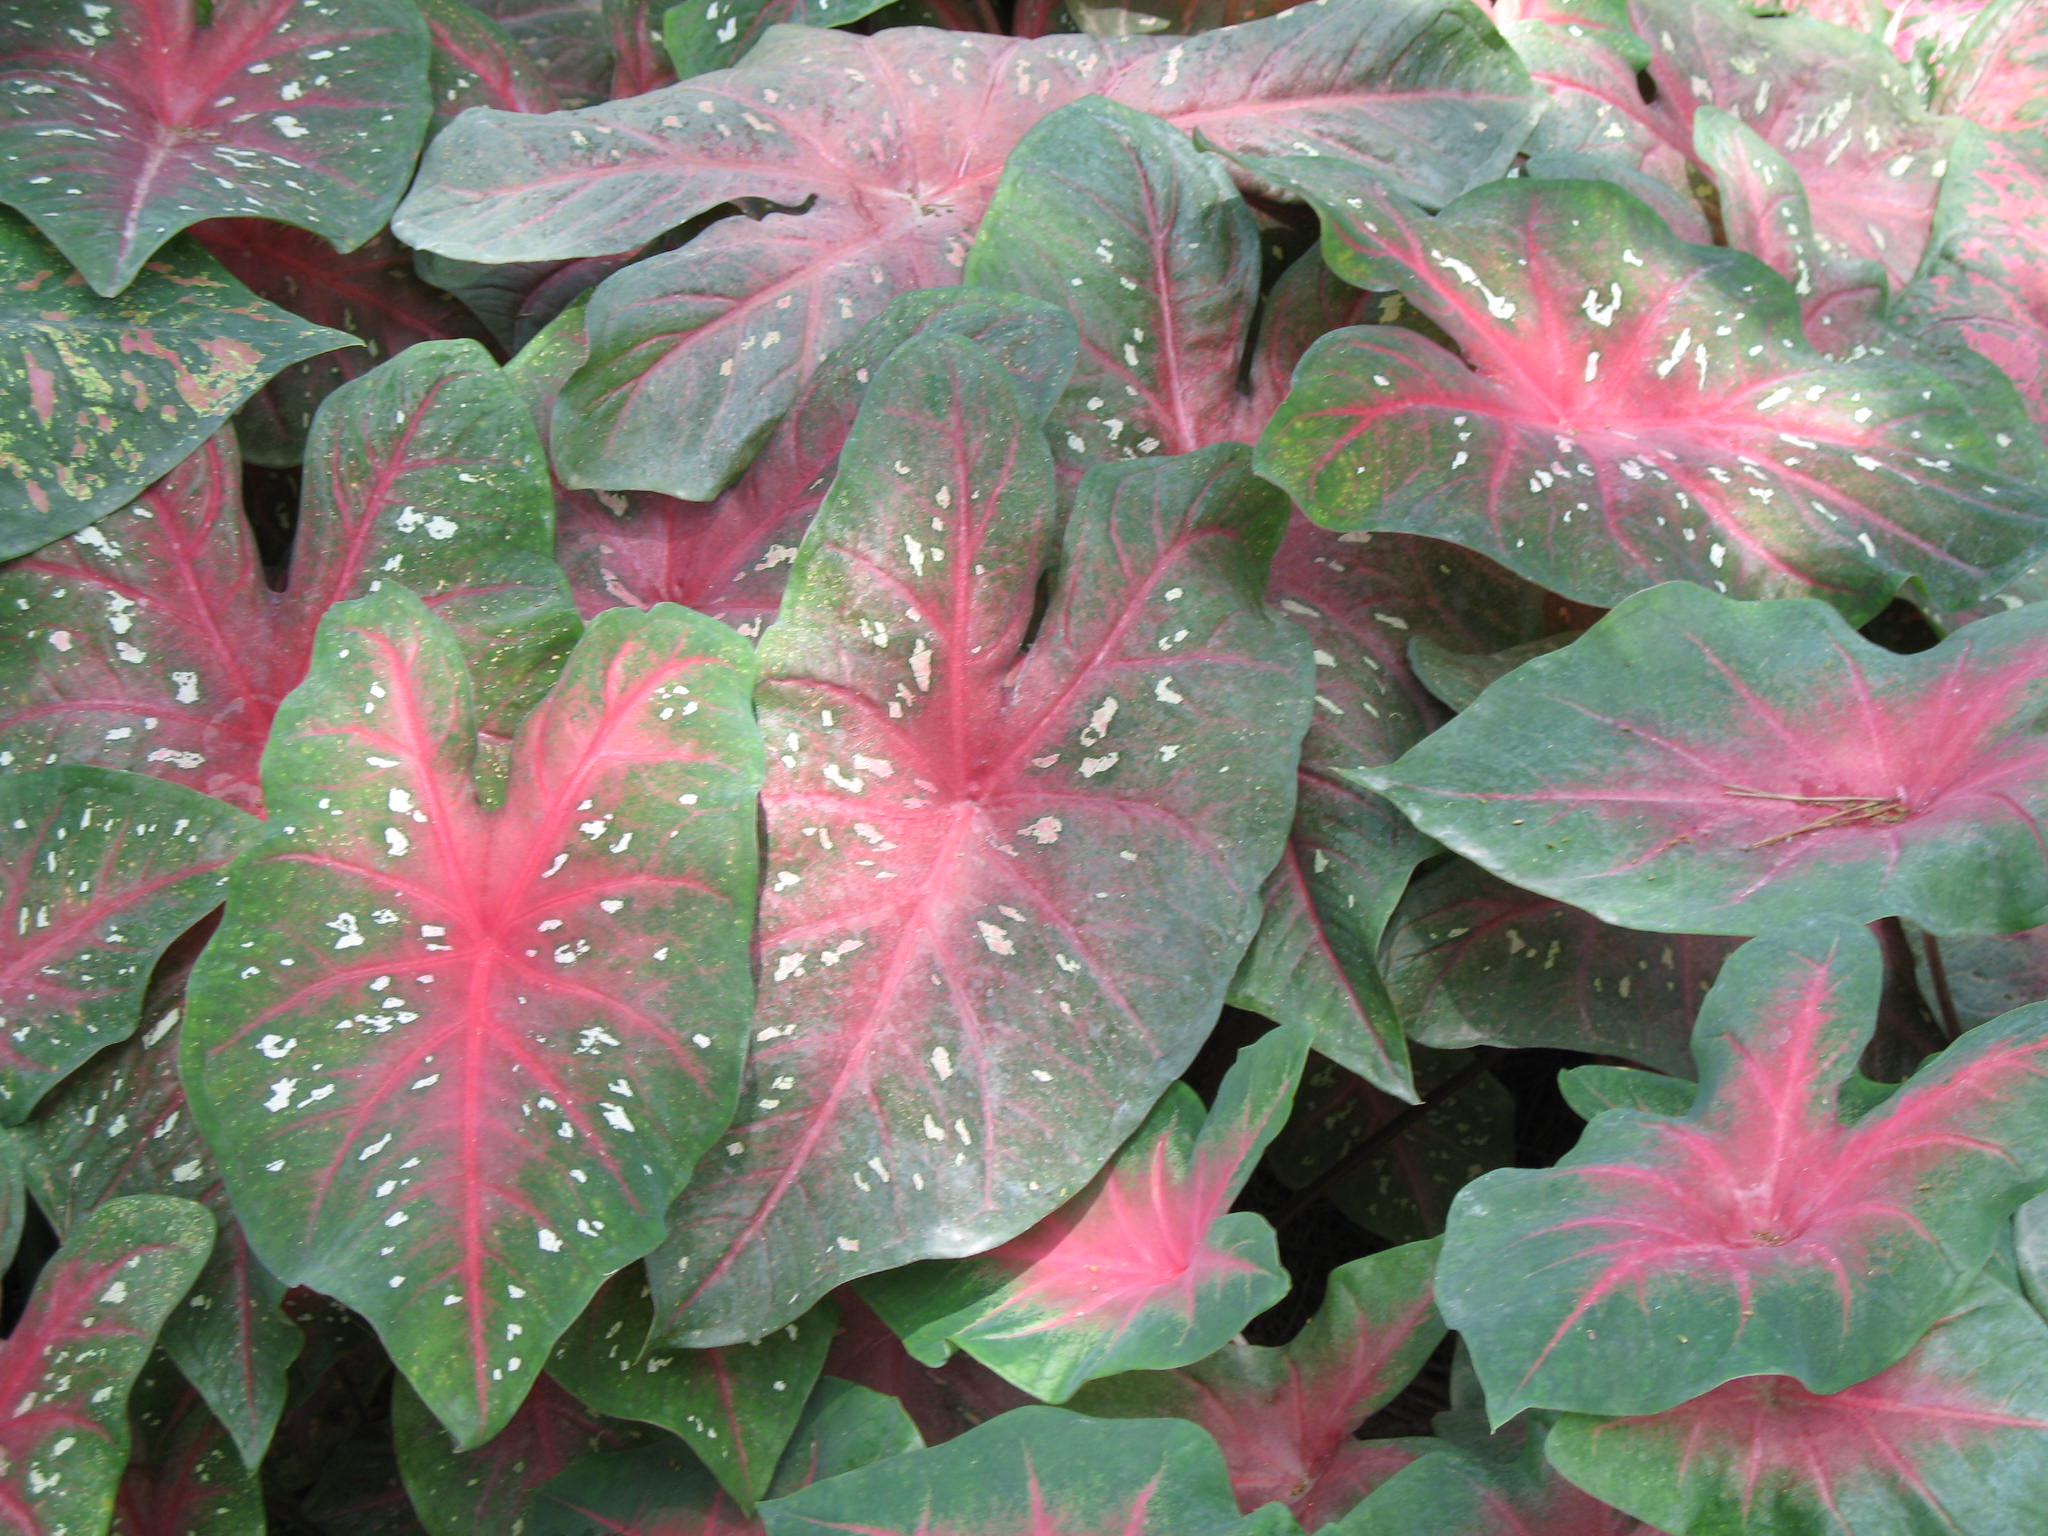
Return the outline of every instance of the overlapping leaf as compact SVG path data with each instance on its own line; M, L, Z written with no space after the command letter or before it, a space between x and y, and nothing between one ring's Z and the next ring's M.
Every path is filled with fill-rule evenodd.
M1271 1501L1283 1502L1311 1532L1340 1517L1418 1453L1418 1442L1356 1439L1357 1428L1404 1387L1444 1336L1429 1290L1436 1243L1407 1245L1352 1262L1330 1273L1326 1298L1312 1321L1284 1348L1232 1343L1208 1358L1176 1371L1134 1373L1089 1384L1069 1404L1075 1411L1112 1418L1182 1417L1206 1428L1222 1448L1240 1508L1248 1513Z
M958 1346L1040 1401L1064 1402L1085 1382L1131 1370L1171 1370L1211 1355L1289 1288L1270 1225L1257 1214L1229 1211L1265 1148L1284 1123L1307 1052L1309 1031L1298 1026L1275 1031L1241 1051L1205 1119L1200 1099L1182 1083L1173 1086L1101 1175L1074 1201L1010 1242L972 1260L907 1267L865 1282L861 1294L901 1336L913 1356L935 1365Z
M158 1196L133 1196L104 1205L76 1230L43 1271L22 1315L0 1350L0 1393L11 1406L0 1436L0 1520L22 1536L57 1536L107 1528L129 1452L128 1398L159 1329L205 1260L214 1232L213 1218L195 1203Z
M1963 1037L1877 1107L1850 1120L1843 1088L1870 1033L1883 971L1874 940L1853 925L1817 920L1753 942L1731 957L1702 1009L1692 1049L1702 1071L1696 1102L1679 1118L1623 1109L1596 1116L1576 1149L1552 1169L1497 1171L1467 1187L1454 1206L1437 1275L1437 1302L1469 1347L1496 1423L1531 1404L1605 1413L1659 1413L1738 1376L1792 1376L1814 1393L1835 1393L1892 1365L1964 1295L2013 1211L2048 1169L2041 1105L2048 1100L2048 1008L2025 1009Z
M807 1536L855 1529L877 1536L1205 1536L1288 1536L1299 1529L1280 1509L1241 1517L1215 1444L1195 1426L1175 1420L1106 1423L1048 1407L1017 1410L938 1448L916 1451L821 1482L762 1508L768 1536Z
M171 943L221 901L227 882L227 867L258 830L250 817L192 791L132 774L69 765L0 777L0 916L9 938L0 960L0 1123L19 1124L51 1088L103 1047L128 1037L138 1025L152 967Z
M166 1358L158 1355L144 1370L130 1395L129 1418L135 1441L116 1495L110 1536L264 1536L266 1530L262 1492L256 1475L238 1453L234 1439L208 1411L204 1398L186 1383Z
M1679 933L1753 934L1817 911L1865 920L1900 913L1938 933L1998 933L2036 925L2048 917L2048 866L2041 821L2048 813L2048 744L2037 724L2048 701L2048 608L2022 607L1966 627L1932 650L1904 657L1860 639L1834 611L1816 603L1740 604L1678 582L1634 596L1565 651L1523 665L1391 768L1360 774L1433 835L1509 880L1626 925Z
M1744 596L1822 595L1859 621L1881 609L1904 579L1918 576L1940 603L1957 608L1993 590L2048 540L2048 460L2033 446L1995 444L1946 378L1898 358L1828 363L1804 341L1792 288L1749 256L1681 243L1643 203L1605 183L1508 180L1477 189L1434 218L1332 160L1299 158L1256 165L1314 200L1324 219L1324 252L1337 272L1361 286L1398 286L1457 343L1462 358L1401 328L1338 331L1312 348L1260 445L1260 466L1330 526L1401 529L1459 541L1553 590L1586 603L1612 604L1649 583L1680 577Z
M771 751L757 1012L742 1114L674 1213L674 1238L649 1264L666 1336L699 1347L759 1336L841 1281L912 1260L986 1250L1045 1216L1094 1175L1205 1036L1257 918L1257 885L1285 837L1310 662L1299 636L1264 613L1261 588L1284 508L1234 448L1094 470L1061 537L1048 452L1009 375L969 341L941 336L911 341L876 376L762 653L760 712Z
M342 256L315 235L264 219L222 219L196 225L192 236L254 293L288 311L360 339L362 343L295 365L270 382L236 417L238 443L247 459L265 465L299 464L316 409L335 388L421 341L466 338L484 340L483 329L458 300L427 285L414 274L411 253L382 233Z
M590 1408L607 1416L658 1425L685 1442L738 1507L748 1510L765 1492L818 1379L839 1320L834 1305L826 1300L804 1317L751 1343L723 1348L681 1351L647 1347L653 1320L650 1289L636 1267L614 1278L563 1338L551 1359L548 1371Z
M2037 128L2048 111L2048 28L2039 9L2023 0L1993 0L1976 11L1956 45L1939 69L1933 94L1934 106L1943 113L1967 118L1990 130L2005 132Z
M226 1428L246 1465L260 1464L285 1403L288 1369L301 1347L301 1332L280 1311L285 1289L254 1258L230 1209L213 1159L197 1133L178 1075L179 1027L190 960L197 946L188 940L157 968L137 1036L102 1051L55 1090L18 1134L37 1202L59 1234L68 1234L103 1202L126 1195L169 1194L199 1201L213 1211L222 1228L186 1300L169 1316L160 1338L164 1354L201 1394L211 1412L190 1415L167 1400L164 1410L181 1445L187 1432L207 1441L200 1422Z
M729 67L739 62L774 24L785 23L815 27L844 26L881 9L886 0L685 0L666 9L663 18L663 41L677 76L688 79Z
M1938 939L1922 933L1916 958L1926 992L1936 998L1946 993L1962 1028L1972 1028L2012 1009L2048 999L2048 928L2039 927L2009 934L1974 938Z
M1999 1536L2021 1529L2048 1500L2048 1330L2018 1296L1987 1275L1897 1364L1868 1380L1822 1396L1780 1376L1733 1381L1700 1398L1648 1418L1598 1420L1566 1415L1549 1436L1550 1460L1574 1482L1665 1530L1690 1536L1760 1536L1792 1530L1817 1536L1853 1536L1879 1531L1955 1533L1959 1536Z
M569 452L557 465L570 484L646 489L703 500L729 484L810 370L900 289L953 283L1009 149L1044 114L1083 95L1106 94L1244 152L1310 147L1367 161L1412 195L1437 203L1505 168L1534 114L1526 76L1477 12L1443 0L1341 0L1169 45L1153 38L1116 44L1062 36L1023 41L895 28L868 39L812 29L772 30L739 67L627 103L541 118L477 113L438 138L395 228L410 243L455 256L499 262L625 251L718 204L742 196L808 212L716 224L678 251L636 265L601 288L590 309L592 356L564 396L560 417Z
M227 918L195 972L184 1052L187 1089L256 1252L288 1283L311 1285L361 1311L462 1450L474 1447L510 1419L557 1339L605 1278L659 1241L666 1206L731 1111L749 999L744 949L753 890L758 741L746 706L751 660L730 629L674 607L604 615L517 736L503 806L485 808L472 778L478 726L456 637L409 593L390 588L333 610L320 628L310 679L286 701L264 768L271 830L236 869Z
M3 199L28 215L102 294L119 294L168 237L216 215L285 220L351 248L378 231L404 190L427 119L427 31L416 9L402 0L218 0L208 9L156 0L20 0L8 10L0 42L0 154L10 166Z
M1688 934L1652 934L1611 926L1568 904L1521 889L1459 859L1429 872L1411 886L1388 931L1382 971L1410 1038L1445 1049L1481 1044L1556 1048L1623 1057L1668 1071L1689 1072L1692 1064L1687 1046L1699 1001L1736 941Z
M334 602L397 580L422 593L457 630L480 677L485 724L508 732L573 639L576 619L552 551L552 500L541 451L518 395L474 342L424 343L332 395L316 420L287 590L271 590L240 506L239 467L231 436L217 436L125 511L0 573L0 745L18 766L48 759L95 762L160 775L254 810L261 803L256 769L278 702L304 675L319 618Z
M1326 1536L1522 1536L1661 1536L1635 1518L1601 1503L1562 1478L1545 1461L1546 1437L1539 1428L1520 1424L1494 1438L1458 1436L1393 1475L1380 1490L1345 1519L1326 1529ZM1440 1426L1462 1416L1440 1418Z
M118 300L98 298L41 237L12 215L0 213L0 393L9 403L0 419L0 558L12 558L74 532L128 502L195 449L273 374L305 358L348 344L347 336L306 323L257 299L192 245L181 241L165 250Z
M429 66L430 97L434 123L437 128L469 108L483 106L509 111L542 112L559 109L560 104L551 85L529 56L495 20L459 0L420 0L419 9L428 26L432 49Z

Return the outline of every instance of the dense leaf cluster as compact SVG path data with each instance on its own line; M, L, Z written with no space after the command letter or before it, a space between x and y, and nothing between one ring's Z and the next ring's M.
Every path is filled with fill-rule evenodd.
M0 1523L22 1533L1066 1536L2036 1536L2048 1513L2048 632L2048 7L2036 0L1744 7L1731 0L1143 0L684 0L13 0L0 20L0 1200L11 1332L0 1349Z

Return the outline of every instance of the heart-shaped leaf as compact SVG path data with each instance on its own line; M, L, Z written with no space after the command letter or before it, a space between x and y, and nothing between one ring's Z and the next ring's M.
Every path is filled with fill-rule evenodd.
M1181 1536L1280 1536L1299 1529L1289 1519L1239 1515L1216 1445L1197 1427L1177 1420L1101 1421L1051 1408L1020 1408L935 1449L920 1450L829 1479L762 1507L768 1536L811 1536L856 1529L874 1536Z
M1389 928L1382 964L1388 987L1409 1037L1445 1049L1484 1044L1562 1049L1626 1058L1672 1072L1691 1072L1688 1043L1699 1002L1736 941L1721 937L1646 933L1604 924L1576 907L1505 883L1464 860L1453 860L1415 881Z
M287 590L271 590L239 500L240 471L230 435L214 439L125 511L0 573L0 743L18 765L48 758L91 761L171 778L252 810L262 803L256 768L279 700L304 677L317 623L332 604L395 579L422 593L457 631L482 684L479 701L486 725L507 735L572 643L577 621L552 554L552 500L541 449L518 394L474 342L423 343L329 397L315 423Z
M1328 526L1401 529L1459 541L1568 598L1607 606L1650 583L1680 577L1742 596L1822 595L1858 622L1880 610L1905 578L1919 576L1938 602L1957 608L1986 594L2040 551L2048 531L2048 457L1995 443L1943 376L1895 357L1828 363L1805 342L1791 286L1745 254L1683 243L1641 202L1606 183L1505 180L1477 189L1433 219L1353 168L1319 158L1254 164L1314 201L1324 220L1324 254L1338 273L1363 287L1399 287L1458 344L1462 357L1398 327L1338 331L1312 348L1260 445L1260 467Z
M1993 0L1978 10L1936 74L1932 105L1944 114L1967 118L1986 128L2003 132L2037 129L2048 112L2048 20L2026 0Z
M2048 609L2025 607L1972 624L1920 655L1896 655L1858 637L1831 608L1811 602L1738 603L1677 582L1633 596L1566 650L1528 663L1487 690L1473 707L1389 768L1359 774L1431 834L1514 883L1570 902L1610 922L1668 932L1754 934L1817 911L1866 920L1899 913L1939 933L1998 933L2048 920L2048 867L2041 823L2048 810L2048 740L2036 726L2048 698Z
M518 112L556 111L561 105L551 85L525 51L496 21L458 0L419 0L419 10L428 27L432 46L429 67L429 84L434 126L436 130L472 106Z
M243 407L236 420L238 443L249 461L274 467L299 464L316 408L336 388L422 340L486 339L483 329L458 300L427 285L414 274L411 253L382 233L343 256L315 235L265 219L222 219L196 225L192 236L254 293L288 311L361 339L363 346L345 348L290 367Z
M607 1276L659 1241L664 1213L700 1152L730 1116L750 998L744 948L755 877L753 826L759 745L746 703L752 658L728 628L676 608L602 615L518 734L504 805L486 807L472 778L477 728L457 639L411 594L391 587L333 610L320 626L310 678L285 701L264 768L271 829L236 869L226 920L195 971L184 1057L186 1086L256 1252L287 1283L310 1285L361 1311L462 1450L481 1444L511 1417L558 1337Z
M1426 1361L1445 1333L1429 1292L1437 1244L1433 1241L1393 1249L1345 1264L1330 1273L1325 1301L1303 1330L1285 1347L1262 1347L1235 1341L1208 1358L1176 1371L1138 1372L1090 1383L1068 1405L1081 1413L1110 1418L1183 1418L1206 1428L1222 1448L1240 1508L1247 1512L1279 1500L1312 1532L1340 1517L1417 1454L1418 1442L1359 1440L1354 1433L1369 1416L1394 1398Z
M1200 1101L1183 1083L1174 1085L1099 1177L1073 1202L1010 1242L972 1260L906 1267L871 1279L861 1286L862 1297L897 1331L914 1357L936 1365L958 1346L1040 1401L1064 1402L1085 1382L1131 1370L1166 1370L1210 1356L1289 1288L1270 1227L1262 1216L1229 1211L1267 1145L1283 1125L1307 1051L1308 1030L1282 1027L1241 1051L1205 1119Z
M0 367L0 391L10 403L0 421L0 558L14 558L82 528L131 500L195 449L265 381L295 362L349 344L349 336L304 322L257 299L190 242L170 245L118 300L96 297L45 241L14 216L0 212L0 333L6 343Z
M162 1330L161 1349L212 1410L200 1417L229 1431L245 1465L260 1465L286 1402L287 1371L301 1348L301 1332L280 1311L285 1289L254 1258L229 1207L214 1160L197 1133L178 1074L179 1025L190 962L198 947L189 940L159 966L142 1013L143 1031L102 1051L55 1089L18 1133L37 1202L59 1234L67 1234L108 1199L137 1194L171 1194L202 1202L222 1225L205 1266Z
M107 1529L129 1454L129 1394L148 1359L157 1332L204 1262L214 1231L213 1217L192 1202L157 1196L132 1196L103 1205L76 1230L41 1273L24 1313L0 1349L0 1394L12 1407L0 1433L5 1472L0 1474L0 1518L22 1536L56 1536Z
M549 1364L549 1373L596 1412L657 1425L681 1439L743 1511L765 1492L818 1379L838 1324L837 1311L828 1299L800 1319L749 1344L701 1350L647 1348L654 1317L644 1272L634 1267L613 1278L563 1338Z
M1518 1536L1662 1536L1621 1511L1601 1503L1559 1476L1544 1460L1545 1436L1536 1429L1517 1429L1478 1443L1445 1442L1391 1478L1349 1517L1325 1528L1324 1536Z
M1477 12L1448 0L1344 0L1172 44L1154 38L1116 44L1059 36L1024 41L896 27L869 38L805 28L772 29L738 67L630 102L542 118L478 112L438 137L395 230L406 242L453 256L498 262L626 251L723 202L746 197L808 212L719 222L678 251L637 264L601 287L590 309L592 356L562 398L557 468L568 483L708 499L733 480L811 369L901 289L954 283L1008 152L1040 116L1080 96L1105 94L1244 152L1305 145L1368 162L1412 194L1436 203L1505 168L1534 114L1532 95L1512 55Z
M251 216L283 220L351 247L377 233L404 190L428 115L426 26L405 0L218 0L206 10L162 0L20 0L10 8L0 81L0 154L10 166L3 199L28 215L102 295L120 294L168 237L210 216Z
M780 620L763 636L759 711L774 754L764 798L767 864L757 952L761 984L743 1113L674 1213L672 1240L649 1265L665 1336L696 1347L758 1337L842 1281L914 1260L984 1250L1048 1214L1095 1174L1205 1037L1257 918L1257 886L1285 836L1310 663L1300 636L1264 612L1262 586L1284 507L1233 448L1094 470L1061 537L1048 452L1008 373L968 340L923 336L898 351L870 386L832 488L794 565Z
M237 1451L236 1442L207 1409L205 1399L182 1379L175 1367L161 1354L148 1363L129 1396L129 1419L135 1440L117 1492L109 1536L265 1536L263 1493L257 1477Z
M1594 1118L1578 1146L1553 1169L1495 1171L1465 1188L1454 1205L1437 1276L1438 1305L1468 1345L1496 1423L1529 1405L1608 1413L1658 1413L1740 1375L1792 1375L1813 1392L1835 1393L1892 1365L1963 1295L2014 1210L2048 1169L2041 1105L2048 1100L2048 1008L2025 1009L1964 1036L1878 1106L1849 1122L1840 1099L1874 1019L1883 971L1874 939L1853 925L1814 919L1747 945L1730 958L1702 1008L1692 1048L1701 1072L1697 1100L1681 1118L1620 1109Z
M1692 1536L1761 1536L1790 1530L1817 1536L1857 1536L1866 1531L1954 1532L1961 1536L2004 1536L2048 1501L2048 1326L2022 1300L1988 1274L1897 1364L1868 1380L1824 1396L1776 1375L1740 1379L1654 1417L1601 1420L1565 1415L1551 1432L1547 1448L1554 1465L1579 1485L1662 1529Z
M190 790L137 775L68 765L0 778L0 919L11 936L0 970L0 1123L19 1124L50 1089L104 1046L128 1037L137 1027L152 967L171 943L220 902L227 884L227 866L259 830L252 818Z
M586 1536L595 1529L621 1536L763 1536L764 1527L687 1452L672 1443L587 1457L575 1463L539 1492L529 1509L528 1536ZM782 1497L824 1479L920 1448L917 1431L899 1404L882 1394L842 1381L826 1379L811 1393L771 1486Z

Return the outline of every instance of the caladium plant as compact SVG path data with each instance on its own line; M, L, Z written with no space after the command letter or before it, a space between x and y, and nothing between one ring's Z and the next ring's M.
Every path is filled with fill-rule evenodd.
M2048 405L2048 36L2038 0L1143 0L214 0L23 0L0 20L0 1128L3 1526L54 1534L901 1536L2033 1536L2043 1504L2048 1278Z

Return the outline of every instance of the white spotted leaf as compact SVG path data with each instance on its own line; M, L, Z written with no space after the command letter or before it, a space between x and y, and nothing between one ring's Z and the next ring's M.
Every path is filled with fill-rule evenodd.
M1996 444L1964 396L1941 374L1899 358L1828 362L1806 342L1791 284L1744 253L1680 242L1646 205L1606 182L1505 180L1472 192L1433 218L1361 173L1319 158L1257 163L1318 205L1330 265L1360 287L1398 287L1455 342L1462 356L1405 329L1375 325L1331 333L1310 350L1260 445L1260 469L1286 487L1317 521L1336 527L1404 530L1459 542L1572 599L1607 606L1654 582L1683 578L1741 597L1821 596L1859 622L1880 610L1907 578L1920 578L1939 605L1956 609L1992 591L2048 543L2048 462L2038 446Z
M1264 611L1262 588L1285 508L1233 446L1094 469L1062 533L1048 450L1008 373L965 339L915 339L877 374L762 650L761 720L770 755L756 1019L741 1113L675 1211L673 1238L649 1263L662 1335L697 1347L758 1337L842 1281L921 1258L974 1252L1015 1235L1079 1190L1130 1132L1207 1034L1259 915L1258 888L1287 832L1311 664L1301 635Z
M128 1400L160 1328L204 1262L214 1235L213 1217L195 1203L163 1196L137 1195L107 1203L77 1228L41 1272L24 1314L0 1348L0 1393L11 1406L0 1435L0 1514L11 1536L54 1536L107 1530L129 1454Z
M601 615L515 738L503 805L485 805L474 778L478 731L456 637L412 594L389 588L333 609L321 626L309 679L285 701L264 767L269 829L235 870L226 918L194 972L183 1055L188 1094L255 1252L282 1280L333 1295L363 1315L462 1450L487 1440L517 1409L556 1340L609 1274L649 1251L697 1155L730 1117L750 998L745 944L755 879L754 822L760 751L747 700L753 669L743 641L717 622L673 607Z

